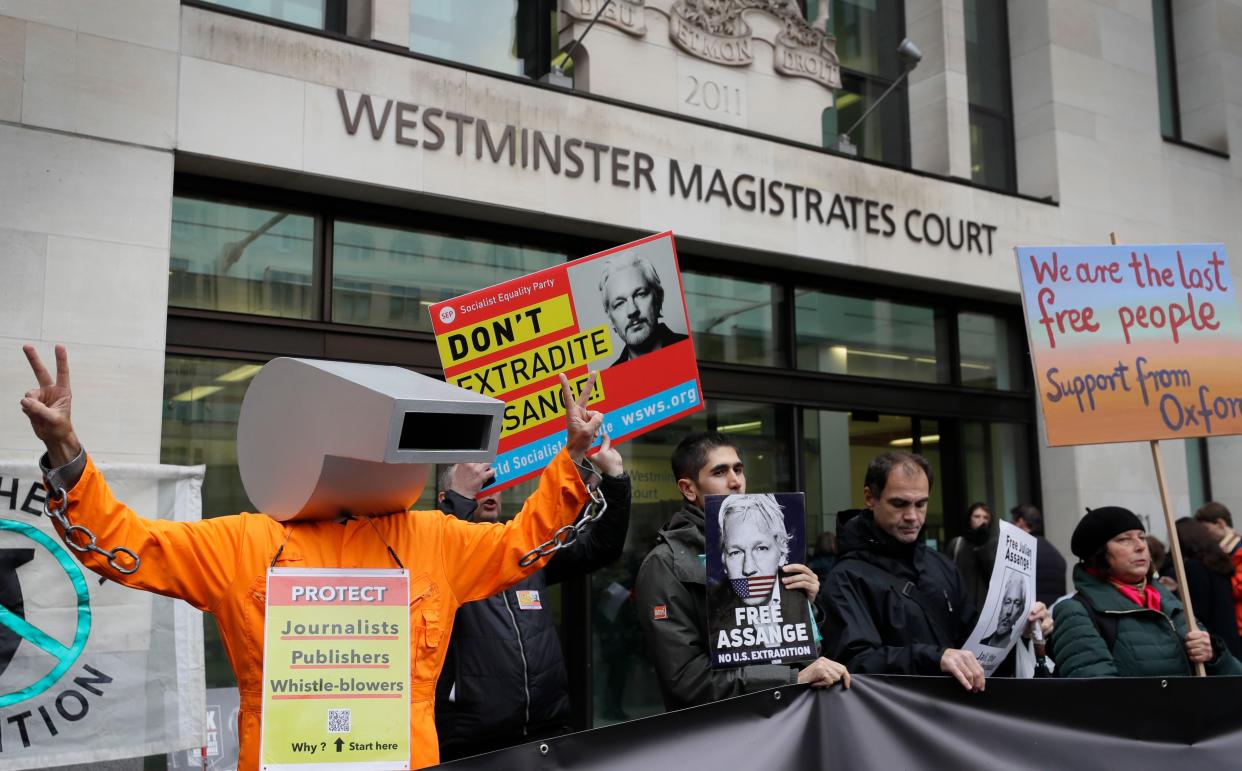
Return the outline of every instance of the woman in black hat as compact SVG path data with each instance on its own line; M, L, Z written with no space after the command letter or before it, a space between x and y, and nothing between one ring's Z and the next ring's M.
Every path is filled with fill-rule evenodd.
M1090 510L1074 530L1070 551L1081 560L1074 568L1073 577L1076 593L1053 607L1055 624L1048 651L1056 664L1056 674L1064 677L1192 675L1194 663L1204 663L1210 675L1242 675L1242 666L1218 640L1213 640L1205 631L1188 632L1182 603L1158 582L1148 582L1152 566L1142 521L1130 511L1117 506Z

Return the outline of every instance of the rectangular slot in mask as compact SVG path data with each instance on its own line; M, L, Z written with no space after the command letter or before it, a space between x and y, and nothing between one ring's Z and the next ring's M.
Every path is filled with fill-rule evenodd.
M398 450L431 451L462 450L481 450L488 446L492 425L492 416L483 414L473 414L426 412L406 412L398 444Z

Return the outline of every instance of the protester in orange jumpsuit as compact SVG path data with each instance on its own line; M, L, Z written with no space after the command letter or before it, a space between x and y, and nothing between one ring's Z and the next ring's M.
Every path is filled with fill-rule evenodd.
M265 515L246 513L189 523L142 519L115 497L77 439L70 420L71 391L65 347L56 345L57 374L53 380L32 345L24 347L39 386L27 392L20 405L48 450L43 463L51 499L62 486L67 492L69 521L93 530L102 548L127 547L141 558L141 567L129 576L118 572L96 553L80 554L84 566L123 585L186 600L196 608L214 614L241 693L239 769L258 768L266 577L269 566L308 568L396 568L390 547L410 573L411 706L411 768L421 768L439 762L434 720L434 693L457 608L463 603L494 595L544 566L545 558L519 568L522 555L548 539L554 530L574 520L589 498L578 468L601 423L603 414L585 409L595 376L574 401L564 376L560 376L567 409L567 445L542 473L539 485L515 519L505 524L469 523L437 512L398 512L373 518L281 523Z

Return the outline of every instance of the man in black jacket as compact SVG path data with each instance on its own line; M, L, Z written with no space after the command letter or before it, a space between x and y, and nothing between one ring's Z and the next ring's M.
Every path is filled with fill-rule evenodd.
M864 482L864 501L867 508L844 525L838 537L838 561L819 600L826 616L826 654L845 663L851 672L929 675L950 673L969 691L983 691L985 675L975 655L960 648L970 633L974 612L955 566L946 556L928 548L919 538L926 516L932 476L931 467L922 456L903 452L887 452L875 458L868 466ZM1028 618L1050 628L1047 610L1038 604Z
M436 686L436 722L442 762L572 731L566 667L552 615L547 607L546 587L590 573L621 557L629 523L630 483L620 455L606 439L601 450L590 458L603 477L599 488L608 506L602 518L585 529L570 545L554 553L544 568L500 595L462 605L457 611L444 668ZM440 507L447 515L494 522L500 516L499 493L480 497L477 492L491 480L490 464L460 464L450 467L442 473Z
M645 558L636 579L636 603L649 657L655 667L667 710L688 707L759 690L797 683L826 687L843 679L846 688L850 677L841 664L821 657L804 669L782 664L760 664L728 669L712 669L707 633L704 496L714 494L746 493L744 466L731 440L716 432L691 434L680 442L672 457L672 467L684 504L657 536L657 544ZM820 579L804 564L787 564L782 582L786 588L800 590L814 599Z

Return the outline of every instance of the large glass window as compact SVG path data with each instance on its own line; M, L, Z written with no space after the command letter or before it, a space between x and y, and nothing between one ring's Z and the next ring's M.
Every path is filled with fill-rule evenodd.
M1021 390L1025 384L1024 364L1018 354L1021 349L1021 344L1007 319L996 315L973 312L958 312L957 317L960 358L959 363L960 381L963 386L1007 390Z
M874 104L902 73L902 63L895 52L904 35L904 4L896 0L833 0L827 30L836 37L836 49L842 69L842 88L835 93L833 109L824 114L825 140L835 145L838 133L846 131ZM903 166L909 165L909 130L907 89L904 80L850 136L860 156Z
M317 318L318 312L315 289L316 221L312 216L282 208L245 205L177 196L173 200L171 238L169 305L300 319Z
M210 3L277 19L293 24L339 32L343 32L344 0L204 0Z
M337 220L334 224L332 271L332 321L397 329L432 331L426 309L430 304L565 262L566 254L522 246Z
M1186 439L1184 445L1186 459L1189 501L1189 514L1195 511L1205 503L1212 500L1210 469L1210 465L1208 461L1208 446L1206 438Z
M968 421L962 424L961 438L965 477L964 500L958 527L964 526L967 514L964 507L968 502L981 501L987 504L995 516L1003 516L1019 503L1033 503L1029 428L1024 425L1009 423L992 423Z
M410 48L414 51L491 70L538 79L548 72L551 65L556 4L553 0L410 0Z
M1158 90L1159 110L1162 135L1168 139L1181 140L1180 111L1174 41L1172 5L1171 0L1152 0L1152 8L1156 61L1156 73Z
M1016 189L1010 79L1007 12L1005 0L964 0L971 150L972 180L980 184L1007 191Z
M792 490L793 476L789 442L791 410L769 405L709 399L705 410L619 446L632 481L632 505L630 527L622 560L591 575L595 726L600 726L663 712L663 703L658 683L638 625L633 593L637 571L655 542L658 531L683 504L669 464L673 449L686 434L714 428L735 440L746 469L748 491L773 492Z
M827 373L926 382L948 382L947 372L939 352L940 327L934 308L894 302L889 300L847 296L801 289L796 292L795 309L796 336L799 368Z
M778 328L783 306L783 289L775 284L685 272L682 276L696 354L699 359L733 363L775 366L785 363Z

